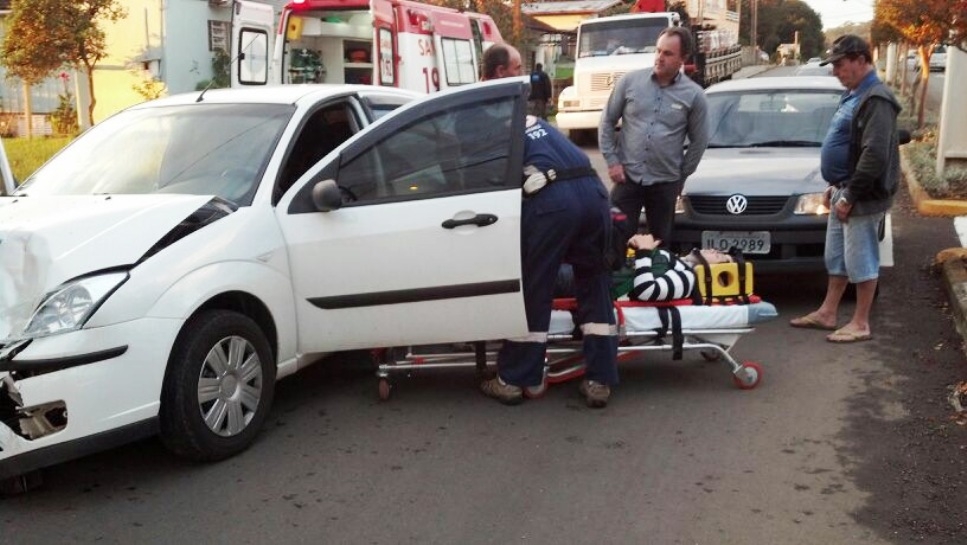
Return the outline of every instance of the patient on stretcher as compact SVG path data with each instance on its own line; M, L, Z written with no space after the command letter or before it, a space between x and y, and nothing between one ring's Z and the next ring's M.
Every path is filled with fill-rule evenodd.
M661 241L648 234L636 234L627 240L628 258L625 267L613 273L612 298L619 299L626 296L633 301L655 302L690 299L695 295L697 287L697 276L694 269L698 265L710 265L734 262L733 256L714 249L695 250L684 256L677 256L666 250L659 248ZM573 297L573 273L566 264L559 272L556 293L557 297Z

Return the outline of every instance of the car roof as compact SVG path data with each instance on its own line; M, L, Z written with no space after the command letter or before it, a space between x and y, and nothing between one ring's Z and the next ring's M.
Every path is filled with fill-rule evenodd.
M829 76L805 76L797 77L779 76L777 77L758 77L729 80L715 84L706 89L706 94L712 94L724 92L749 92L773 90L815 90L819 91L828 90L842 91L844 88L837 78Z
M277 85L224 89L211 89L205 92L199 91L179 94L139 104L133 108L188 104L198 102L198 98L202 95L202 102L229 104L249 103L256 104L296 104L304 100L315 102L330 96L337 96L361 92L397 95L404 98L417 98L425 95L416 92L390 87L377 87L369 85L313 84L302 84L298 85Z

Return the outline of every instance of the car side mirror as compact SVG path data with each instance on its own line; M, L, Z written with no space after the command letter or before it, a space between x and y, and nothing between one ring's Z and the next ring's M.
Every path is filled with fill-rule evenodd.
M901 128L898 132L899 145L903 145L909 143L911 140L911 135L910 131Z
M335 180L331 179L328 179L317 182L313 187L312 192L312 199L315 206L319 211L328 212L341 208L343 201L342 194Z

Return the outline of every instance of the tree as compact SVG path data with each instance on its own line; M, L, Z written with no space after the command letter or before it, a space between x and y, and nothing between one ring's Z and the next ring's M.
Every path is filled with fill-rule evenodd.
M952 16L962 10L963 0L880 0L875 5L874 18L877 22L878 32L885 34L897 34L903 37L906 42L916 47L920 63L920 95L917 113L919 127L923 128L925 121L925 102L929 80L929 61L932 54L934 45L948 41L955 26Z
M811 7L801 0L741 0L740 37L746 37L739 41L750 45L758 45L762 51L771 52L775 51L780 43L794 43L798 30L801 56L806 58L818 56L825 50L825 37L822 30L822 22L820 17ZM757 1L757 15L756 44L748 43L751 35L752 3Z
M87 114L89 123L93 124L93 112L96 104L93 76L95 66L106 55L106 37L100 26L101 22L113 22L125 17L126 11L117 0L13 0L11 7L11 19L3 45L3 62L13 75L21 78L28 84L35 84L65 65L82 69L86 72L90 101Z
M66 60L63 47L63 38L60 32L52 32L65 28L68 24L63 18L64 12L58 8L63 0L13 0L7 26L7 30L0 51L0 61L6 68L9 76L21 79L24 85L25 114L29 136L32 115L30 98L31 87L39 83L64 65Z

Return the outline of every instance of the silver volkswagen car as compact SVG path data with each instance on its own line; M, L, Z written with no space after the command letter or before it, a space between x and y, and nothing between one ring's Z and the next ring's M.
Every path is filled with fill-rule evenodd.
M820 147L844 89L834 77L763 77L722 82L707 89L711 142L697 170L687 181L678 205L671 247L680 253L696 247L711 247L726 250L733 246L742 250L761 272L823 270L823 252L828 210L822 203L822 194L827 185L820 173Z

